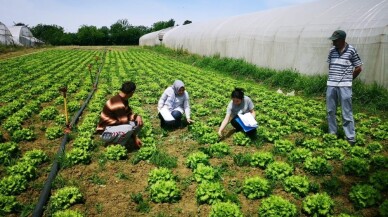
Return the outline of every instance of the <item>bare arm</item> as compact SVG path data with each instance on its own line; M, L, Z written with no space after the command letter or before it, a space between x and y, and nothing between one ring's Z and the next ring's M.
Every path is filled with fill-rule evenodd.
M254 110L253 109L249 111L252 115L255 119L255 117L256 115Z
M354 68L356 69L353 71L353 80L356 79L361 72L362 71L362 67L360 66Z
M229 122L231 118L231 115L230 114L226 114L225 118L224 118L223 122L222 122L218 132L219 136L222 136L222 132L226 126Z

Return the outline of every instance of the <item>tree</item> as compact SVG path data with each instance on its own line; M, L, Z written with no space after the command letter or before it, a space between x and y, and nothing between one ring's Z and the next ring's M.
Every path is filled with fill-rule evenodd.
M96 45L100 44L96 42L101 42L104 36L104 35L102 32L98 31L97 27L93 26L88 26L84 25L79 28L77 33L77 37L79 41L79 45Z
M34 36L39 39L45 42L46 43L53 45L62 45L62 38L64 35L64 28L56 25L52 25L38 24L38 25L31 28L31 31Z
M189 20L185 20L183 24L184 25L191 24L193 22Z
M173 27L175 25L175 21L172 19L168 20L170 21L159 21L153 24L152 27L152 31L158 31L169 27Z

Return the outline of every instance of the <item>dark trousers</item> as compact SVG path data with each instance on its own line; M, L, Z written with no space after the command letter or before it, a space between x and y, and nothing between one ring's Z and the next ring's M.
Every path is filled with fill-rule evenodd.
M158 116L161 122L161 127L164 128L166 127L171 128L176 128L181 126L182 122L182 116L183 116L181 112L177 111L172 111L171 115L173 116L175 120L171 121L165 121L162 115L159 112Z
M242 131L243 131L243 130L242 126L235 120L239 117L236 115L231 121L232 126L236 129L237 132ZM249 138L254 138L256 136L257 132L257 131L258 130L255 129L251 130L247 132L245 132L247 136L251 137Z

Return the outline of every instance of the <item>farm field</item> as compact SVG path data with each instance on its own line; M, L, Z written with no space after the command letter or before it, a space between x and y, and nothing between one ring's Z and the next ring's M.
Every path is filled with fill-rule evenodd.
M76 210L84 216L210 216L223 216L222 211L236 212L236 216L261 216L276 211L278 216L311 216L319 210L322 216L379 216L379 208L387 213L388 177L388 122L375 114L355 113L357 144L352 147L343 139L327 134L325 101L295 96L285 96L247 79L239 78L185 64L155 52L137 47L84 49L75 47L70 49L54 49L0 61L0 176L0 214L7 216L29 216L36 204L54 159L59 159L61 168L52 186L52 194L43 216L51 216L65 209ZM141 132L143 147L139 150L123 150L115 146L105 146L94 132L103 106L107 99L116 94L122 83L128 80L136 81L137 89L128 104L145 119L145 125ZM192 117L196 123L171 131L161 130L157 113L157 102L165 88L171 85L176 78L184 82L191 99ZM235 133L229 124L224 140L218 141L217 130L225 114L233 87L242 87L254 102L259 126L257 140L252 140L240 133ZM64 131L65 123L63 95L57 90L65 85L68 89L67 98L68 109L71 117L77 112L93 87L93 83L100 69L97 89L78 122L71 132L64 156L56 156ZM60 197L60 193L72 195L73 203Z

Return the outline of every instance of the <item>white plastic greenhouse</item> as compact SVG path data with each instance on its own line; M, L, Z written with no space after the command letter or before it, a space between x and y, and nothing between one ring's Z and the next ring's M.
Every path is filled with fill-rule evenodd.
M43 42L36 38L35 38L31 32L27 27L23 26L10 26L12 27L8 27L13 37L15 44L27 46L35 46L36 44L40 44Z
M13 40L12 35L8 28L1 22L0 23L0 44L6 45L10 45L14 43Z
M256 65L276 69L295 69L301 73L310 75L327 73L328 67L326 62L329 50L332 42L328 39L335 30L341 29L347 32L347 42L355 46L364 64L360 78L367 83L375 82L388 88L388 0L320 0L313 2L270 10L205 22L179 26L165 33L163 42L165 46L175 49L186 49L190 52L207 56L216 55L223 57L241 58ZM140 40L140 45L145 45L142 40L145 34Z
M173 28L175 27L170 27L165 29L164 29L147 34L141 37L140 42L139 42L141 45L148 46L160 45L164 37L164 34Z

